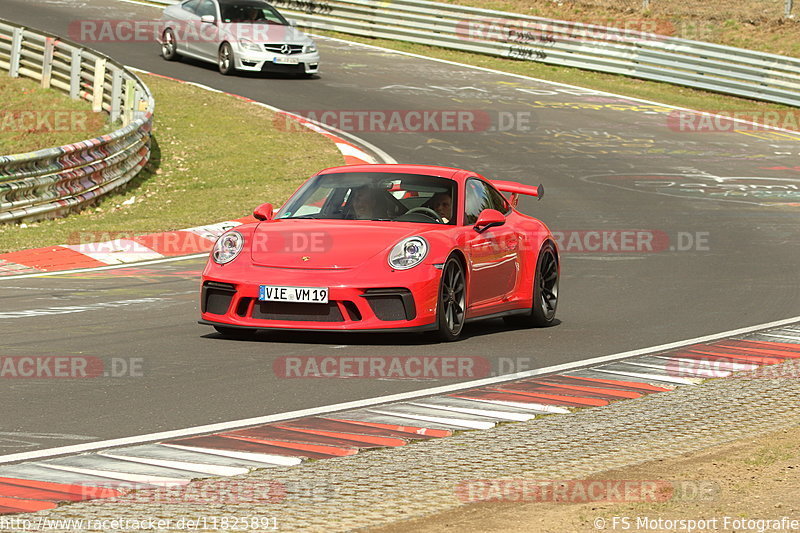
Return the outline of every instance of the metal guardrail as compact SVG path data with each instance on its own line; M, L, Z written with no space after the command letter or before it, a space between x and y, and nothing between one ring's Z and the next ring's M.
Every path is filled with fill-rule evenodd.
M107 112L113 122L121 121L122 127L106 135L68 145L20 154L0 156L0 222L28 221L61 216L90 204L102 195L123 186L135 177L150 158L150 134L153 120L154 100L147 86L124 66L101 54L55 36L27 29L0 19L0 76L3 71L14 77L26 77L40 81L42 88L53 88L67 93L74 99L81 98L90 101L95 112Z
M497 56L617 74L680 85L754 99L800 107L800 59L697 41L688 40L644 32L547 19L519 14L420 0L272 0L274 4L303 28L329 30L356 35L405 41ZM177 2L171 0L148 0L153 3L165 5Z

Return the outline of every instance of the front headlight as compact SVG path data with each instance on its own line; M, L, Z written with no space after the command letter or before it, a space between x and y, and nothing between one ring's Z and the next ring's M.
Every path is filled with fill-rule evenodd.
M240 46L245 50L254 52L258 52L262 51L261 47L253 42L249 40L245 39L240 39L239 42Z
M221 236L216 242L213 248L211 256L214 262L221 265L228 263L236 258L242 250L244 242L244 237L237 231L230 231Z
M317 46L313 43L309 43L311 44L306 44L303 49L304 54L305 53L313 53L317 51Z
M391 267L398 270L403 270L412 268L418 265L426 257L429 247L427 242L424 238L417 236L404 239L394 246L389 255L388 262Z

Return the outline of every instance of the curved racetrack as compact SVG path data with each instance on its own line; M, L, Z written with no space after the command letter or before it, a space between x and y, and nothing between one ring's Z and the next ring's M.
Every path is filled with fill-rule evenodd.
M211 86L292 111L355 110L464 110L488 113L495 128L477 132L357 133L401 162L467 167L490 177L546 185L545 200L521 199L521 208L565 234L558 326L541 330L508 330L500 320L470 325L462 342L433 345L414 335L271 334L253 342L228 341L197 323L200 259L47 277L0 280L0 334L3 356L85 355L105 359L142 360L141 377L74 380L5 380L1 389L0 455L272 414L448 384L454 380L283 379L273 373L273 362L280 356L361 355L468 355L488 358L496 371L505 372L557 365L800 315L797 275L800 135L772 132L685 133L671 128L670 108L326 39L319 40L323 61L321 78L306 80L269 76L221 77L211 65L163 62L154 43L88 43L127 65ZM158 9L111 0L3 0L0 17L65 36L70 23L82 19L155 19ZM596 240L582 232L618 232L641 230L655 250L614 251L621 233ZM520 128L498 123L500 117L527 120ZM266 199L254 189L252 206L243 206L243 214ZM58 314L50 308L83 307L79 312ZM601 250L579 249L600 242Z

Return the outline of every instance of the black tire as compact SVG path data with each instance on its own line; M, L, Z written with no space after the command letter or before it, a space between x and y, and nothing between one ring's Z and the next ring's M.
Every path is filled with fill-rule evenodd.
M516 326L529 327L548 327L554 322L558 300L559 277L558 258L554 245L548 241L541 248L537 261L533 287L533 300L531 309L528 314L505 317L506 323Z
M235 71L235 60L234 53L230 44L226 42L220 46L218 54L218 68L220 73L224 75L232 75Z
M235 328L213 325L214 329L220 334L224 337L232 339L244 340L248 340L254 338L256 332L254 330L239 328Z
M166 29L162 35L161 56L168 61L175 61L180 58L177 49L177 42L174 33L171 29Z
M438 339L447 342L457 341L460 336L464 326L466 311L466 278L463 265L456 257L451 256L446 262L442 270L437 307Z

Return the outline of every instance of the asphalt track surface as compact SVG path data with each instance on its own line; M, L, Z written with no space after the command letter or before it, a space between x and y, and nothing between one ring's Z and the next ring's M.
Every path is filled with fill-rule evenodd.
M800 315L797 275L800 135L750 132L685 133L669 127L669 109L636 101L321 39L322 69L318 79L300 80L271 75L222 77L211 64L163 62L154 43L86 43L128 65L200 83L290 110L463 110L487 112L495 129L477 132L356 133L402 162L468 167L491 178L546 184L545 200L522 199L521 210L541 218L555 231L596 231L647 230L655 239L657 251L619 252L609 242L599 251L579 252L576 241L564 248L558 325L543 330L510 330L499 320L469 325L461 342L436 345L417 335L269 334L251 342L225 340L198 323L198 276L204 261L199 259L39 278L0 279L0 356L82 355L104 360L106 370L124 375L78 379L0 379L0 455L266 415L448 384L459 380L359 379L285 379L274 374L273 363L280 356L468 355L488 358L494 370L503 373L582 360ZM112 0L2 0L0 18L66 36L70 22L83 19L157 19L159 10ZM499 111L526 118L527 126L499 130ZM253 206L269 200L253 190Z

